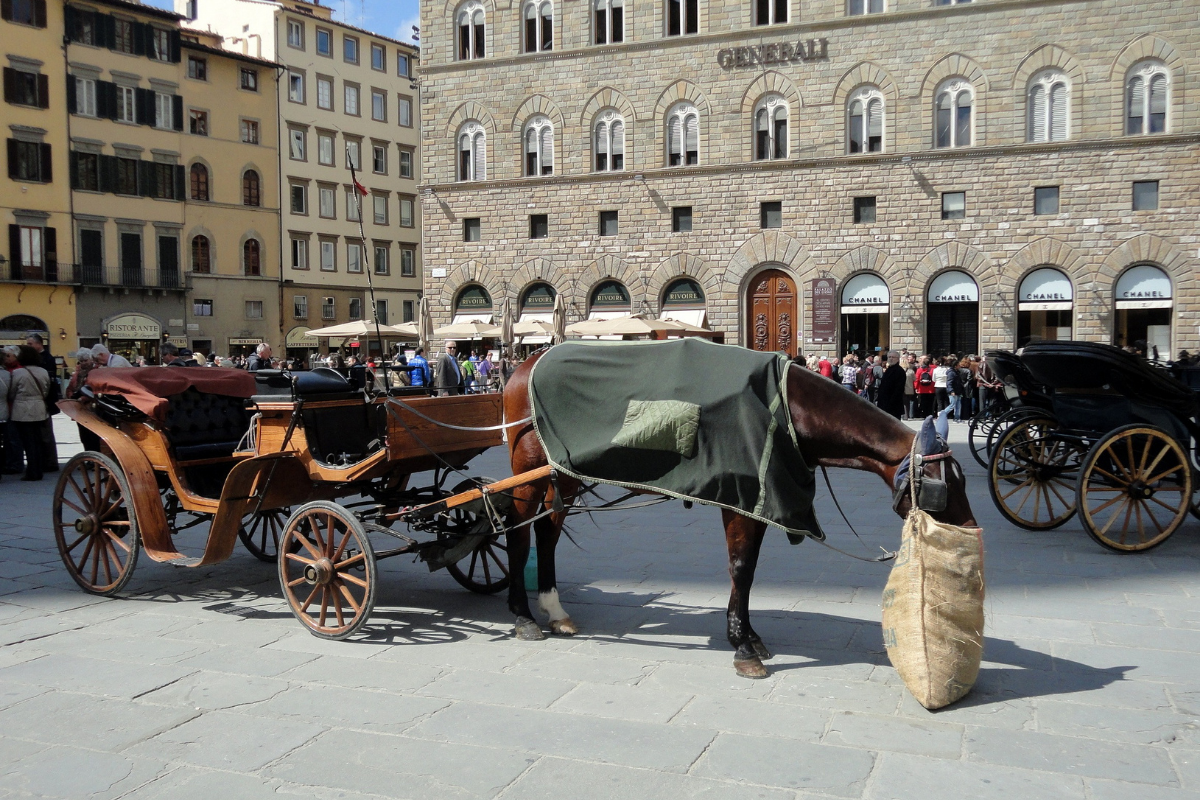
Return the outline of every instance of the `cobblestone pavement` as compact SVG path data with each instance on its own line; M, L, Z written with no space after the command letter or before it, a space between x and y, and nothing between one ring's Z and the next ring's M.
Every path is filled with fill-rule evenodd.
M470 595L446 575L399 558L381 564L381 594L370 626L353 642L324 642L303 632L281 601L274 570L239 548L230 562L194 571L142 560L123 600L84 595L67 577L53 544L49 517L53 483L0 482L0 776L0 797L139 798L465 798L1070 798L1200 799L1200 578L1200 524L1194 521L1153 554L1118 556L1100 550L1075 522L1051 533L1025 533L1003 523L987 495L983 474L960 446L976 512L985 528L988 588L985 663L977 687L965 701L939 713L926 712L904 691L881 646L879 598L888 567L853 561L810 542L793 548L780 533L769 535L752 598L755 626L776 654L766 681L736 678L722 623L728 583L718 513L677 503L574 522L574 539L559 546L563 602L583 629L579 637L531 643L514 641L503 598ZM833 476L842 501L870 548L898 545L900 527L884 486L872 477L839 470ZM823 496L818 509L832 540L850 551L860 547ZM499 451L476 459L477 474L508 475ZM79 448L72 428L58 421L64 459Z

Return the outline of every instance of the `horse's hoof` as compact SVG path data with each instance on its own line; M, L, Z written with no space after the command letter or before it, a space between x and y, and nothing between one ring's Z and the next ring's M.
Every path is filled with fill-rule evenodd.
M552 635L569 637L575 635L580 631L575 624L569 617L557 620L551 620L549 624Z
M747 659L734 659L735 670L739 676L751 679L759 679L766 678L769 673L758 657L754 657Z
M519 640L526 641L540 641L547 638L535 621L528 620L517 622L514 628L515 637Z
M760 660L769 660L773 658L773 655L762 641L756 641L751 644L756 655Z

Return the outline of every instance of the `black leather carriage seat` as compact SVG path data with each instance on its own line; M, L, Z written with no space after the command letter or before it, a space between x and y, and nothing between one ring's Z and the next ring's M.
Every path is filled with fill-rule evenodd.
M301 414L310 453L319 463L335 466L347 466L367 458L385 445L386 420L384 407L368 402L362 390L354 391L344 377L336 371L328 368L319 368L308 372L296 373L293 378L296 397L314 402L343 401L335 405L318 408L305 407Z
M310 371L293 373L292 378L295 396L301 398L325 401L342 399L361 398L363 393L354 389L344 376L330 368L322 367Z
M170 396L166 419L166 433L177 461L187 461L229 457L235 450L249 427L250 415L244 406L244 399L200 392L193 387L180 394Z

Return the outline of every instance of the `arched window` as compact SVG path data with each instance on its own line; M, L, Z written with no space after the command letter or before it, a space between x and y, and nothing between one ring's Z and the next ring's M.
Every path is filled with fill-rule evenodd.
M754 0L754 25L763 25L784 23L788 21L788 0Z
M698 33L698 0L666 0L666 35L673 36Z
M594 130L595 171L618 171L624 169L625 147L625 129L623 119L618 112L610 109L597 114Z
M244 274L248 276L261 276L260 255L260 244L257 239L251 238L246 240L243 246L243 264Z
M258 173L254 170L247 170L243 176L243 204L246 206L254 206L256 207L261 205L260 189L260 179Z
M460 127L457 139L458 161L458 181L486 180L487 175L486 162L486 140L484 128L476 121L472 120L465 123Z
M847 135L847 149L848 153L883 152L884 102L882 94L878 88L873 86L865 86L854 91L850 96L848 104Z
M459 7L456 17L458 36L458 60L468 60L485 57L485 12L482 3L477 0L472 0Z
M553 38L553 8L551 0L529 0L524 6L522 15L523 23L523 38L524 52L536 52L542 50L551 50Z
M773 94L765 97L759 101L755 108L753 121L754 133L754 160L768 160L786 158L788 151L788 106L786 101L781 95Z
M543 115L537 115L526 123L524 131L524 172L525 176L549 175L553 173L554 130L550 119Z
M623 42L623 0L594 0L594 44L618 43Z
M692 165L698 164L699 117L696 107L688 102L679 102L668 111L666 122L667 166Z
M973 87L962 78L952 78L941 85L936 93L935 108L935 146L940 148L945 147L963 147L971 145L973 136L973 104L974 94Z
M194 273L207 274L211 272L211 251L209 239L206 236L198 235L193 238L191 245L192 263L192 270Z
M1028 108L1028 127L1027 142L1063 141L1069 137L1069 84L1065 75L1062 71L1055 69L1041 72L1034 76L1029 85L1027 102Z
M206 166L199 163L194 163L190 169L190 196L193 201L207 201L210 199L209 190L209 174Z
M1126 134L1133 135L1164 133L1167 129L1167 114L1170 77L1168 70L1161 62L1147 61L1136 64L1127 77L1126 96L1127 119Z

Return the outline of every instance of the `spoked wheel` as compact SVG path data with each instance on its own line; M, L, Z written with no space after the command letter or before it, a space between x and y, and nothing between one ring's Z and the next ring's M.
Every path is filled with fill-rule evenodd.
M1192 503L1192 473L1187 455L1179 443L1163 430L1149 425L1134 424L1115 429L1094 445L1084 462L1078 486L1078 504L1085 529L1101 546L1123 553L1144 551L1160 545L1180 526Z
M242 519L238 534L246 549L256 558L264 562L276 562L278 554L280 539L291 512L290 507L263 511L257 514L248 513Z
M377 578L375 557L365 530L357 518L340 505L325 501L316 501L300 507L287 522L280 542L278 561L281 587L293 614L312 633L321 638L337 640L349 637L367 621L375 602Z
M989 440L993 439L993 432L997 426L998 417L989 412L985 412L971 417L968 433L968 442L971 453L977 463L984 468L988 468L989 453L987 447Z
M1075 513L1075 479L1084 454L1078 442L1058 435L1059 424L1049 417L1040 416L1026 418L1014 424L998 438L989 464L989 488L995 505L1005 518L1016 525L1031 530L1048 530L1066 523Z
M1019 407L1010 409L999 416L988 432L986 438L984 448L985 468L990 464L991 457L995 450L996 442L1005 431L1017 422L1026 418L1047 416L1046 412L1026 407Z
M510 583L508 568L508 551L499 534L491 534L482 539L475 549L456 563L447 564L446 570L462 586L470 591L481 594L494 594L507 589ZM447 528L457 533L468 534L480 534L491 530L490 523L484 514L469 507L452 508ZM464 481L452 489L454 494L476 487L475 481ZM496 479L484 477L477 480L492 484Z
M110 597L126 586L136 564L140 545L140 537L135 513L130 503L131 491L121 468L109 457L96 452L87 451L76 455L62 470L55 489L53 508L56 542L63 561L75 582L87 592Z

